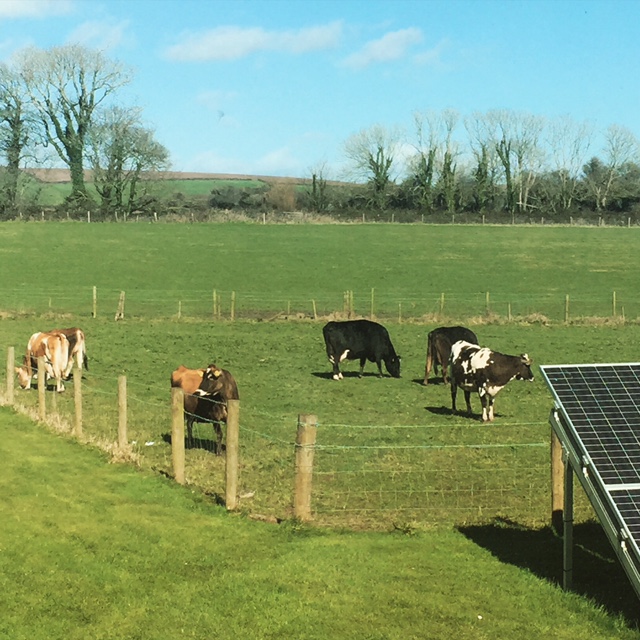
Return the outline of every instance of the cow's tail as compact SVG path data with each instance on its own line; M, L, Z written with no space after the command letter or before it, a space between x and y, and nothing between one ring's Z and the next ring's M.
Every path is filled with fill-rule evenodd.
M427 349L426 356L425 373L423 383L424 385L428 385L428 381L429 375L431 371L433 363L433 353L434 349L433 342L433 335L430 331L427 338Z

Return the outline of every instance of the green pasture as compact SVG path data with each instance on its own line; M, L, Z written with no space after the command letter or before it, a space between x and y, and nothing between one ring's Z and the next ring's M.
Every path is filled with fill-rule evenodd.
M253 179L165 179L146 184L158 197L167 198L179 193L186 197L207 197L212 191L231 187L235 189L257 189L265 185L262 181ZM34 202L46 207L53 207L62 205L71 192L71 183L53 183L41 182L27 175L24 181L23 187L25 199ZM97 202L99 199L92 182L87 182L87 191Z
M15 346L18 356L32 332L64 324L81 326L86 331L91 369L84 374L84 415L86 437L110 443L117 437L117 376L127 375L130 441L143 466L171 475L169 374L180 363L194 368L213 362L234 372L241 392L241 509L282 518L291 514L294 439L298 414L316 414L319 424L315 466L313 508L317 522L351 527L430 526L435 523L486 522L499 515L535 527L549 521L548 416L552 400L540 377L532 384L513 382L497 398L495 424L450 414L450 391L436 379L423 387L426 333L437 324L465 323L473 326L482 343L505 353L528 353L536 363L635 361L640 360L637 287L637 229L353 225L151 224L12 223L0 225L0 313L0 345ZM402 379L378 378L371 366L362 381L355 377L356 365L346 365L344 382L331 381L320 331L328 317L344 317L344 291L353 291L355 314L369 315L373 298L374 312L387 325L404 365ZM211 429L202 425L188 451L187 481L211 495L223 495L224 460L210 454ZM57 398L57 410L71 422L72 393ZM125 320L113 321L120 291L126 291ZM18 392L18 402L35 407L36 392ZM571 322L564 323L565 295L571 296ZM97 317L91 318L93 285L98 291ZM235 321L229 320L231 292L237 304ZM222 306L220 315L213 316L213 290ZM591 516L583 501L578 507L579 519ZM503 311L509 300L511 317Z
M230 515L202 494L180 486L163 477L122 465L107 464L106 456L48 432L6 408L0 408L0 503L3 512L0 533L0 637L15 640L67 640L141 638L148 640L175 638L293 638L304 640L343 638L361 640L514 638L525 640L590 638L624 640L637 639L637 601L616 564L612 562L603 537L588 525L579 525L575 530L582 543L576 553L577 593L563 592L557 585L561 571L561 542L546 529L533 531L505 523L490 527L446 528L425 533L329 532L289 522L277 526Z
M0 478L6 516L0 529L1 637L245 637L248 628L254 637L459 638L637 637L637 601L579 488L576 497L576 590L588 599L560 592L561 542L550 530L549 412L553 401L536 368L541 364L640 361L637 229L378 225L336 225L3 223L0 227L0 351L14 346L18 357L33 331L80 325L86 333L90 368L83 378L84 441L108 450L117 437L117 377L127 376L129 443L137 465L105 465L106 458L3 409L0 413L0 449L5 462ZM181 363L195 368L212 362L231 370L240 386L240 515L280 520L280 526L249 522L214 506L224 494L224 458L211 453L211 428L201 424L187 450L187 488L172 483L169 375ZM512 382L497 397L495 423L481 424L478 399L473 397L474 416L450 414L450 392L436 375L423 387L426 335L435 325L457 323L471 325L483 344L506 353L528 353L534 359L534 383ZM386 324L403 363L401 379L377 378L373 364L357 379L357 363L347 363L344 381L332 381L320 330L329 317L344 317L345 291L352 291L356 316L374 314ZM314 523L332 528L303 528L291 520L295 434L299 413L318 416L312 503ZM67 434L73 419L73 384L62 394L46 393L52 428ZM38 393L17 390L16 403L33 416ZM113 320L121 290L126 292L125 319ZM97 289L97 317L92 317L92 287ZM232 292L236 302L236 320L229 319ZM565 322L566 296L570 299L570 322ZM222 309L213 314L213 291Z
M355 313L383 318L432 322L488 316L559 322L593 317L623 317L631 321L640 317L637 270L640 228L611 228L450 226L370 224L363 225L159 224L91 224L70 222L53 224L31 223L4 223L0 228L0 308L22 312L88 314L92 311L92 287L97 287L99 317L114 316L121 290L126 293L126 310L129 317L160 318L182 317L200 319L212 318L214 290L221 318L230 317L232 295L235 295L235 317L269 318L277 314L324 316L345 309L345 292L351 292Z

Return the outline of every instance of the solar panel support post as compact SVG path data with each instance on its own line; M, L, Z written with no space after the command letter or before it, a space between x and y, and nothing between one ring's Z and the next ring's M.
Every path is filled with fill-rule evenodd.
M573 469L567 455L564 455L565 468L564 479L564 498L563 521L563 589L568 590L572 589L573 583L573 525L574 503L573 480Z
M563 458L563 450L561 442L553 427L551 430L551 449L550 453L551 479L551 525L556 534L560 536L563 526L564 487L565 465ZM550 420L552 426L554 417L552 413Z

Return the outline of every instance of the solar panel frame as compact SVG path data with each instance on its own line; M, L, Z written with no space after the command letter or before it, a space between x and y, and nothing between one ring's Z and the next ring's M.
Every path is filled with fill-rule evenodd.
M570 464L586 492L606 533L636 592L640 598L640 363L605 363L607 364L545 365L540 366L542 375L551 391L555 402L549 421L562 444Z

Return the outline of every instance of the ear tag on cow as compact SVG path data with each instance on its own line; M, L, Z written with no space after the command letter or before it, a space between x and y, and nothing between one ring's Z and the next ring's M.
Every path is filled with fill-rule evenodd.
M213 372L214 377L219 378L222 372L221 370L217 369Z

